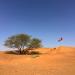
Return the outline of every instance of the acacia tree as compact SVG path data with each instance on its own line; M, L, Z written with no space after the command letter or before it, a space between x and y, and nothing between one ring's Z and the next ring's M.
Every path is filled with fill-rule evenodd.
M19 35L15 35L10 37L6 40L4 45L10 48L17 48L19 50L20 54L21 54L21 53L28 44L30 40L30 36L26 34L17 34Z
M30 43L29 42L28 48L32 49L33 48L38 48L42 47L41 40L40 40L37 38L33 38Z

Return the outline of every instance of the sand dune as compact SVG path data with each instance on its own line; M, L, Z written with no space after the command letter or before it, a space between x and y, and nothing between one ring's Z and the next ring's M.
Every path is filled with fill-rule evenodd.
M38 51L42 53L42 54L35 57L32 55L21 55L5 54L4 52L0 52L0 75L75 75L75 48L71 47L67 47L61 46L62 47L54 48L39 48L35 50Z

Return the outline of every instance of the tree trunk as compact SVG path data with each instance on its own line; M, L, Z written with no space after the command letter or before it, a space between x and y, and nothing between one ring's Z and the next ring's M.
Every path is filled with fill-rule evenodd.
M21 54L21 47L19 50L19 54Z

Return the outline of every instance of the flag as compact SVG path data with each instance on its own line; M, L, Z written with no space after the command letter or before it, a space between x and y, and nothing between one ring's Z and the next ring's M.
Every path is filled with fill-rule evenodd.
M63 38L62 37L57 40L59 42L63 41Z

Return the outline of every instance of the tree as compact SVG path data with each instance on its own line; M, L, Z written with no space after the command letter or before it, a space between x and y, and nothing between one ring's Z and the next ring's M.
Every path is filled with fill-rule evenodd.
M32 49L33 48L39 48L43 45L41 45L41 40L37 39L38 38L33 38L28 46L28 48Z
M26 34L17 34L19 35L15 35L10 37L6 40L4 45L10 48L17 48L19 50L20 54L21 54L21 53L28 44L30 41L30 36Z

